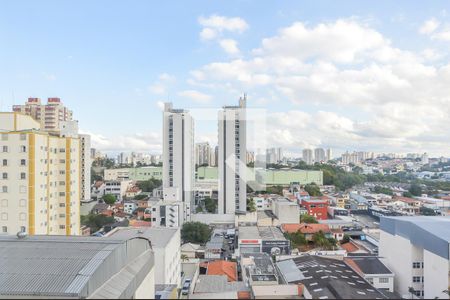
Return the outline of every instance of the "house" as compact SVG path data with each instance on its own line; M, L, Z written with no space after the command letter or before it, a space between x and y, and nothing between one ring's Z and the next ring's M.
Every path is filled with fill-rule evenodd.
M328 213L327 209L328 205L328 197L323 197L319 198L304 199L301 201L301 205L306 208L307 211L310 216L312 216L318 220L325 220L329 217L327 217Z
M238 278L237 273L237 263L235 262L226 261L222 260L218 260L216 261L210 261L207 266L207 270L206 274L209 275L226 275L228 279L228 282L233 282L237 281Z
M133 198L138 195L141 194L142 190L137 186L133 184L134 185L130 185L126 191L125 196L125 197L129 199Z
M205 248L200 245L192 243L186 243L181 246L181 255L185 255L189 258L197 258L201 256L205 257L204 256Z
M386 290L390 292L394 292L394 276L393 272L388 269L377 257L371 257L364 256L360 257L350 257L344 258L344 262L367 281L373 286L378 289L382 290Z
M332 233L328 225L324 224L312 224L303 223L299 224L282 224L281 228L283 232L292 233L299 232L305 235L306 240L311 241L313 237L314 234L321 232L327 237L330 238L332 237Z
M101 214L111 209L111 206L105 203L98 203L93 207L91 212L94 214Z
M97 181L92 185L91 192L91 198L99 200L100 199L104 196L105 192L106 184L102 181Z
M124 202L124 212L128 214L133 214L133 213L137 208L137 204L133 201L126 201L128 202Z
M215 236L211 238L211 240L206 243L205 248L205 259L215 260L216 259L221 259L221 255L223 250L224 238L219 236Z
M199 276L196 282L194 282L195 286L194 291L192 298L197 299L239 299L238 295L242 295L241 292L248 292L244 295L248 296L249 288L245 286L244 282L233 281L229 283L227 275L199 275Z

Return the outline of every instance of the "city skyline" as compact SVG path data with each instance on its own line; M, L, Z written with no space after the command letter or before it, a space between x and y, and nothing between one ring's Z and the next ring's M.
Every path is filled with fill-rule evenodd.
M22 104L30 97L58 97L76 112L74 116L82 125L79 132L92 134L92 147L109 152L138 151L162 153L161 107L163 102L172 101L176 107L218 109L237 100L244 93L248 93L248 107L263 108L268 110L267 146L282 147L288 152L298 153L305 148L332 148L337 156L349 150L404 153L411 152L428 153L432 156L450 156L449 112L449 57L445 51L449 44L449 16L444 2L396 4L382 1L376 7L354 1L339 5L331 2L307 3L288 2L268 5L258 14L250 9L252 2L235 2L234 6L215 4L206 8L188 3L176 4L184 13L178 12L170 5L153 10L151 4L142 2L130 7L116 3L103 7L101 2L93 4L86 2L67 11L69 4L37 3L6 4L0 15L0 40L9 46L0 54L1 65L0 105L2 111L10 111L13 104ZM217 121L214 125L200 124L196 127L197 142L207 141L217 145ZM89 32L90 26L99 26L101 32L94 35ZM33 57L30 61L27 45L32 45ZM176 25L169 22L164 16L178 19ZM84 18L85 24L78 26L78 18ZM313 12L327 7L318 14Z

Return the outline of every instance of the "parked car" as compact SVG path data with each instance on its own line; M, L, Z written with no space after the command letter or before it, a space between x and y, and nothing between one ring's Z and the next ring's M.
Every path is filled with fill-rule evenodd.
M190 279L186 279L183 286L182 291L182 295L188 295L189 293L191 282L191 280Z

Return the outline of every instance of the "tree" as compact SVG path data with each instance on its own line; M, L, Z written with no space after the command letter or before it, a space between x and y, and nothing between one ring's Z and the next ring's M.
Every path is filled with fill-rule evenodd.
M384 187L378 185L374 187L374 192L379 194L383 193L381 194L391 195L392 197L393 193L392 189Z
M211 235L212 231L209 227L208 225L198 222L185 222L181 230L181 237L184 242L188 242L201 244L205 244L209 239Z
M315 217L312 216L307 214L302 214L304 215L300 215L300 223L317 224L318 222Z
M436 212L432 209L422 206L421 208L420 206L420 213L421 215L430 216L435 216L436 214Z
M205 209L210 213L214 213L216 212L217 204L217 200L214 200L209 197L205 197L204 201Z
M97 231L105 225L114 223L115 221L114 217L108 217L104 215L98 214L100 215L92 214L88 214L90 215L85 215L80 217L80 223L91 228L91 232L95 232Z
M253 198L247 198L247 211L251 212L255 212L256 210L256 206L254 201Z
M316 246L323 248L327 250L333 249L336 245L336 240L332 238L327 238L323 232L322 231L318 231L320 232L314 233L312 239L313 241Z
M188 261L189 259L189 257L185 254L181 254L180 259L181 257L182 262Z
M146 194L139 194L135 196L134 199L136 200L140 200L144 199L148 197Z
M346 234L345 233L341 242L343 244L350 242L350 236Z
M203 211L203 209L201 205L198 205L196 208L196 213L202 213Z
M322 196L322 193L320 192L320 188L317 184L313 183L309 184L306 184L304 188L306 192L308 192L309 195L314 197L317 196Z
M144 192L153 192L153 188L154 189L161 186L162 185L162 181L158 179L156 179L152 177L148 180L144 181L139 181L135 184Z
M411 184L411 185L409 189L409 192L414 196L421 196L422 194L422 189L420 185L415 183Z
M403 191L403 196L406 197L412 198L414 196L408 191L404 192Z
M303 245L307 245L307 241L304 235L301 233L297 231L298 232L290 233L285 233L285 237L291 242L291 247L293 248L297 248Z
M109 205L114 205L116 201L116 199L115 195L111 194L105 194L102 198L105 203Z

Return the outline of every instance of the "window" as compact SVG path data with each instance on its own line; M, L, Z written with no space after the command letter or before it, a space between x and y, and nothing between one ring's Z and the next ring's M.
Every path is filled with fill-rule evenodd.
M26 173L22 172L21 171L20 178L21 179L23 180L26 179Z
M384 277L380 277L379 279L379 283L388 283L389 282L389 278Z
M420 269L421 267L421 263L419 262L413 262L413 266L411 266L415 269Z
M7 226L2 226L2 233L7 233L8 231Z
M21 232L26 232L26 227L25 226L21 226Z
M8 173L4 173L6 172L2 173L2 179L8 179Z
M22 146L24 145L20 146L20 152L26 152L26 146Z
M8 187L6 186L2 186L2 191L3 193L7 193L8 191Z
M65 229L65 225L59 225L59 229Z
M20 165L22 166L26 166L26 160L25 159L21 159L20 161Z
M3 146L2 148L2 152L8 152L8 146Z
M21 141L26 140L26 134L20 134L20 140L23 140Z
M416 283L417 283L421 281L421 277L419 276L413 276L413 282Z
M8 163L7 159L3 159L2 164L3 166L7 166L8 164Z

